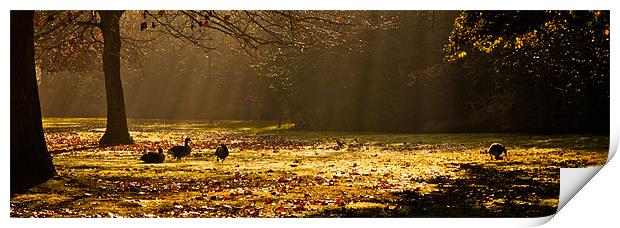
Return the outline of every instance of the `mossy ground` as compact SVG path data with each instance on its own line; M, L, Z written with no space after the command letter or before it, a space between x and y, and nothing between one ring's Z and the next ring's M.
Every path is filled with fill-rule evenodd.
M597 166L605 163L608 151L608 137L591 135L460 134L390 134L380 133L296 131L286 124L280 129L271 122L151 120L129 120L130 133L135 141L134 145L99 148L97 142L105 129L105 119L69 119L45 118L44 123L46 140L59 176L23 194L11 196L11 217L18 217L499 217L534 217L555 214L559 192L559 168ZM181 144L185 136L192 138L192 155L177 162L168 155L164 164L144 164L139 159L144 150L155 151L159 145L165 149ZM490 155L479 153L494 142L503 143L508 149L508 156L502 160L491 160ZM227 144L232 154L222 163L218 163L212 154L219 143Z

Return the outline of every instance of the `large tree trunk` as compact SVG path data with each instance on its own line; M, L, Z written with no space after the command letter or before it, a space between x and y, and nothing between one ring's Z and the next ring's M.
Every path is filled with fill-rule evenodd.
M119 26L119 21L124 11L98 11L101 18L101 23L100 28L102 32L104 40L103 62L103 66L105 81L107 108L107 124L105 133L99 142L100 146L108 146L134 143L129 134L127 124L122 84L120 74L120 53L121 43Z
M46 181L56 174L52 159L46 148L42 125L41 112L37 87L34 59L34 42L33 11L10 11L10 18L10 84L11 88L10 93L10 185L10 193L19 193L33 186Z

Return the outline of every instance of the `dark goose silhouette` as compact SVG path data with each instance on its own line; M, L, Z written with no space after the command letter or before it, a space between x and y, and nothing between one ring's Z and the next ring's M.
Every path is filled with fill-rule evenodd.
M191 146L190 148L189 143L191 140L189 137L185 139L185 145L183 146L176 146L169 149L168 152L169 154L173 155L176 159L180 159L187 156L191 153Z
M161 147L159 147L158 150L158 152L149 152L141 156L140 160L144 161L146 163L163 163L164 159L165 161L165 156Z
M493 155L496 160L498 160L502 159L501 156L501 155L503 152L506 157L507 155L507 149L501 144L497 143L493 143L489 148L487 151L492 157L493 159Z
M229 152L225 144L220 144L220 146L216 149L215 154L217 157L217 161L221 161L220 160L223 162L225 158L229 155Z

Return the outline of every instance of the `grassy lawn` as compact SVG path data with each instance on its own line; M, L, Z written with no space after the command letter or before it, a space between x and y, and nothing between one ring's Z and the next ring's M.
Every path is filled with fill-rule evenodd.
M559 167L586 167L604 164L607 158L608 136L582 135L466 134L388 134L382 133L295 131L289 124L280 129L271 122L154 120L129 120L130 133L135 141L134 145L100 148L96 146L105 129L105 119L45 118L44 123L46 140L59 176L25 193L11 197L11 217L447 217L526 217L545 216L555 213L559 194ZM185 137L191 137L192 155L177 162L168 155L164 164L144 164L139 159L144 150L155 151L159 145L165 149L181 144ZM503 143L508 149L508 156L503 160L491 160L489 155L479 153L493 142ZM225 143L232 152L223 163L217 163L213 152L220 143Z

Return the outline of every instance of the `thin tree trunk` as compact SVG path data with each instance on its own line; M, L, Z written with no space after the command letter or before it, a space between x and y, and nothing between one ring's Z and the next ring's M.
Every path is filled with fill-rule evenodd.
M52 159L46 148L42 125L41 111L37 87L34 59L34 42L33 11L10 11L10 43L11 47L10 54L10 88L10 120L10 193L19 193L33 186L47 181L56 174Z
M121 43L119 27L120 18L124 11L98 11L101 18L101 24L100 26L104 39L103 63L105 82L107 109L107 124L105 133L99 142L100 146L108 146L126 144L132 144L133 142L128 132L122 84L120 74L120 51Z

